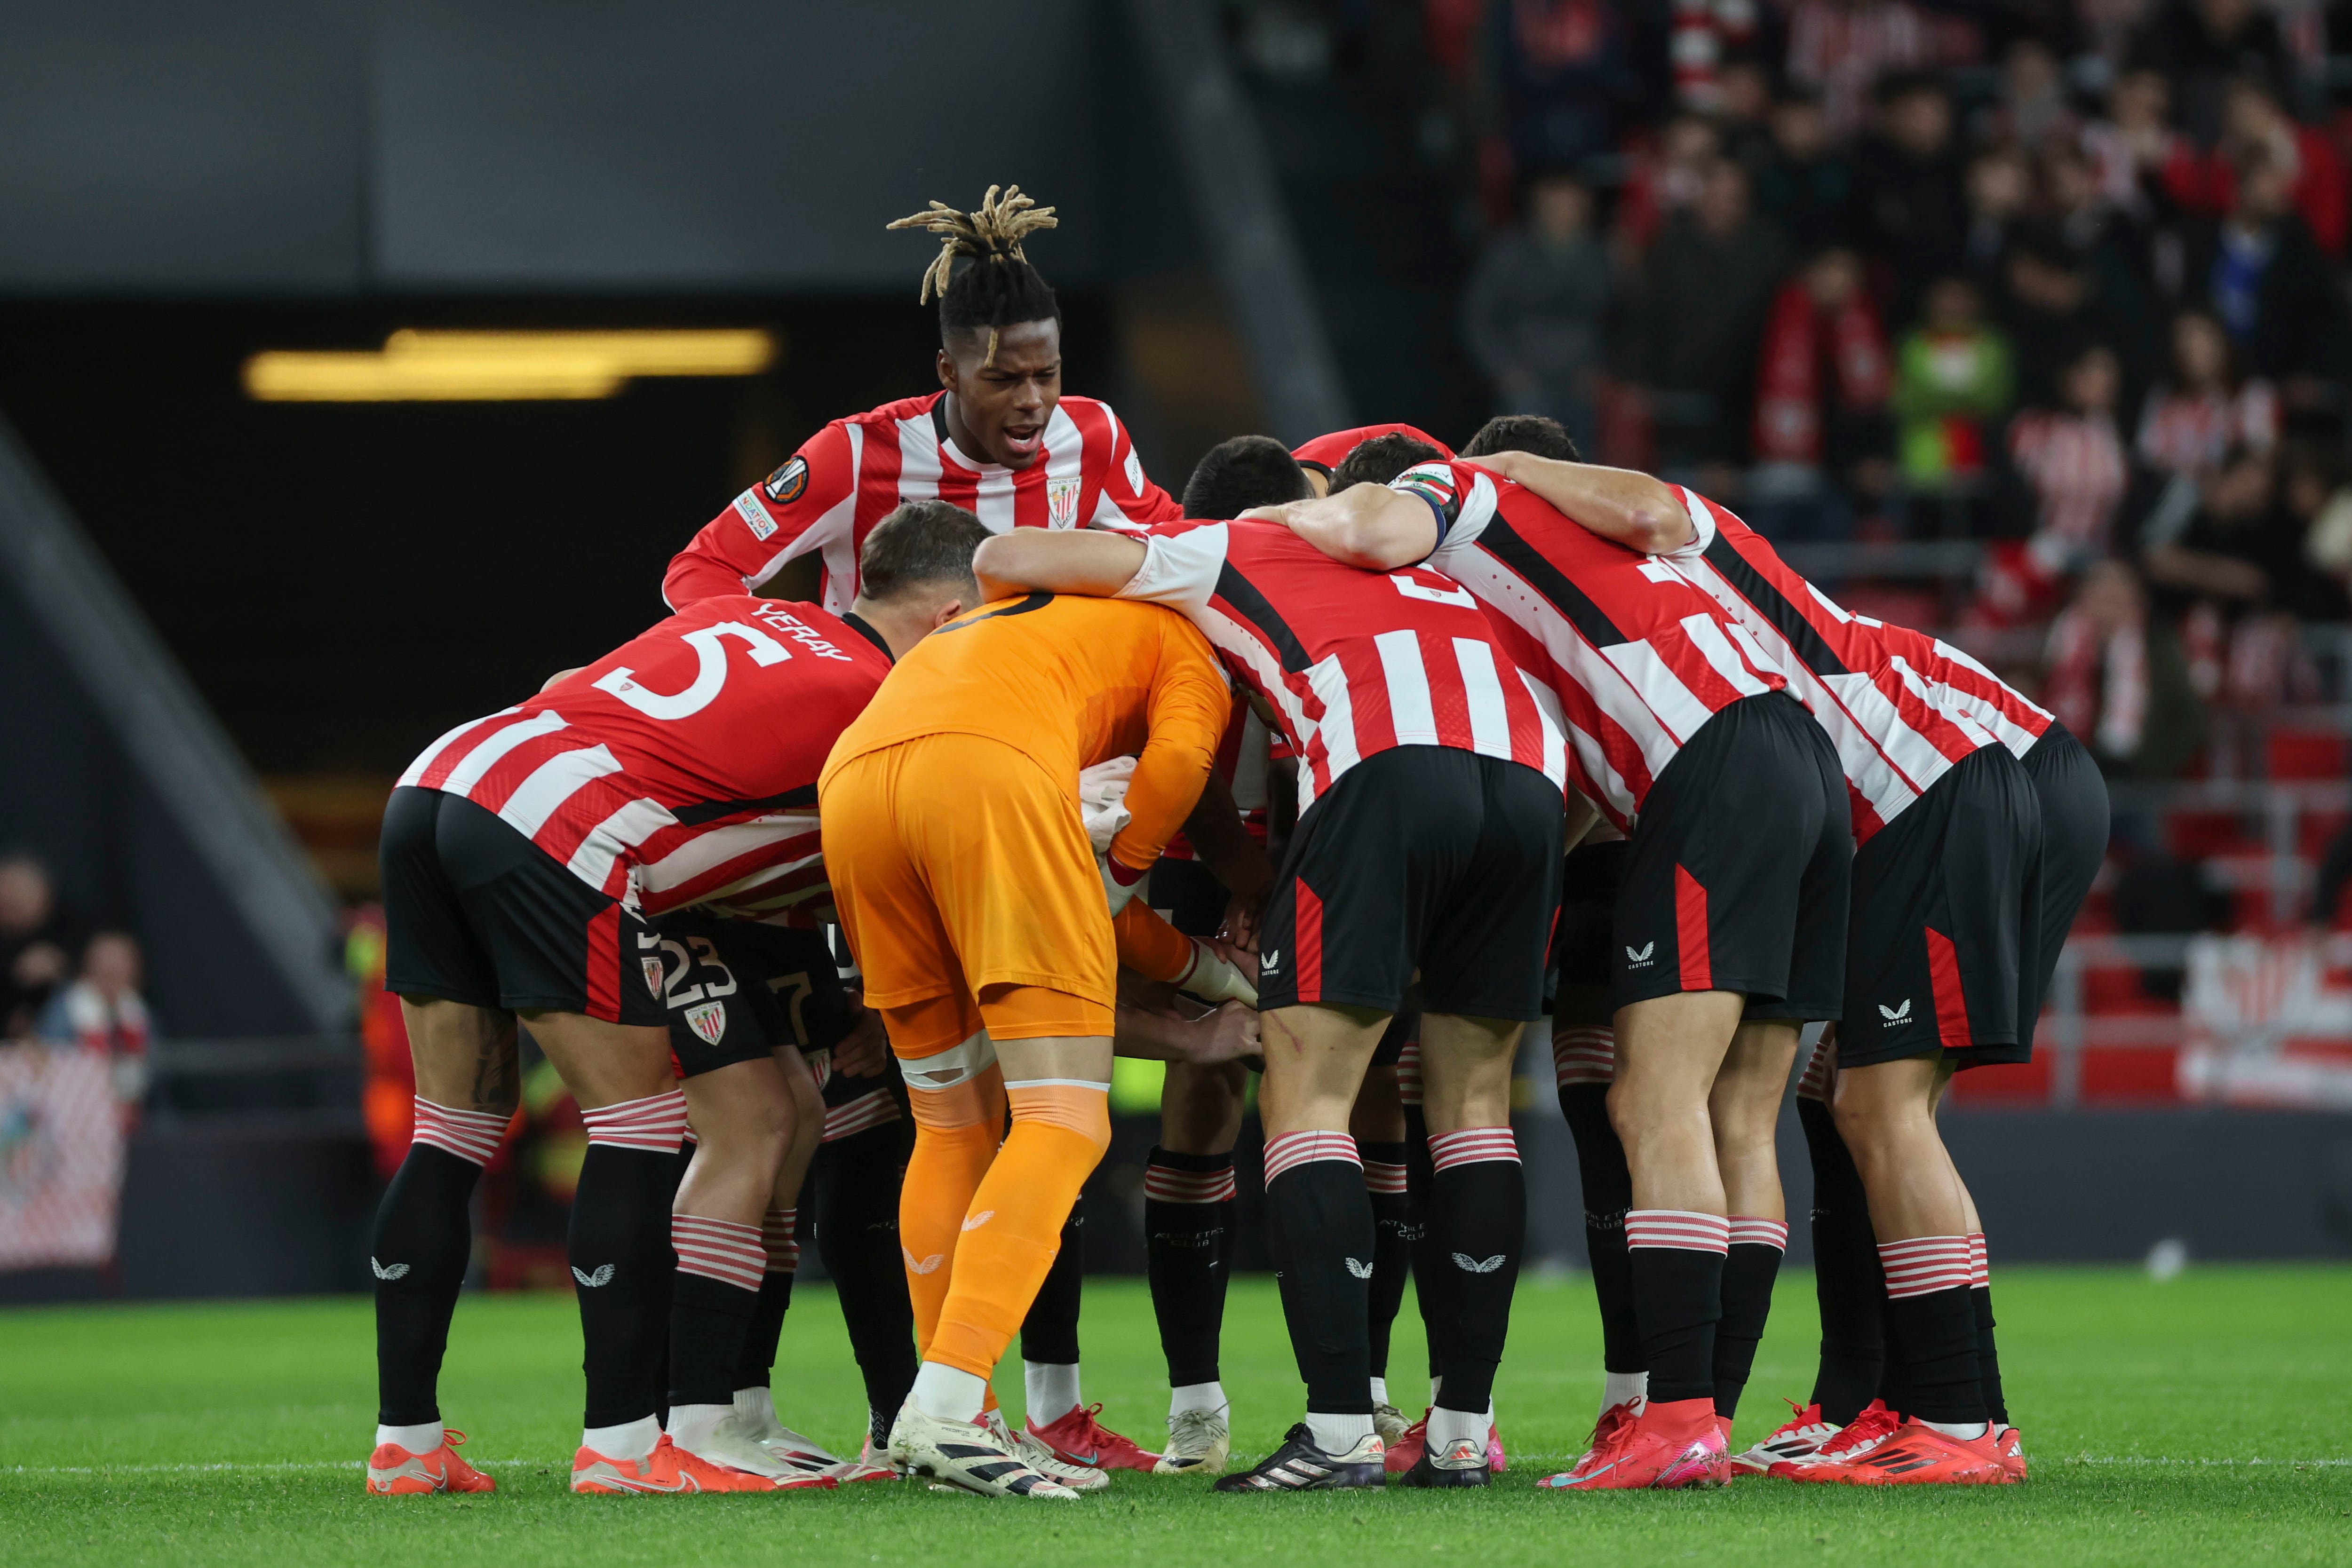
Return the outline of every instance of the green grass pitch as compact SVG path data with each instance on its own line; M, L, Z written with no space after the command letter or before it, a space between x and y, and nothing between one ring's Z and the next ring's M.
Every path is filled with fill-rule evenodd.
M1525 1281L1496 1401L1514 1465L1489 1492L1218 1498L1202 1482L1118 1474L1109 1490L1068 1506L990 1501L897 1485L763 1497L573 1499L564 1489L579 1398L577 1323L568 1297L468 1297L459 1309L443 1385L445 1412L501 1484L491 1498L367 1499L357 1471L373 1424L372 1337L365 1299L0 1312L0 1563L695 1563L1192 1564L1276 1561L1286 1564L1766 1563L2352 1563L2352 1268L2201 1268L2161 1284L2135 1270L2019 1268L1997 1276L2008 1389L2036 1469L2025 1487L1866 1490L1747 1479L1716 1494L1545 1495L1532 1484L1579 1448L1598 1396L1598 1335L1585 1281ZM1087 1396L1107 1402L1106 1419L1148 1443L1165 1414L1162 1366L1141 1281L1091 1281L1083 1323ZM1302 1406L1270 1281L1235 1281L1223 1364L1240 1448L1265 1452ZM788 1322L778 1404L812 1434L853 1448L861 1399L835 1301L811 1289ZM1785 1278L1738 1430L1746 1441L1809 1384L1815 1324L1808 1277ZM1400 1396L1423 1350L1409 1301L1392 1359Z

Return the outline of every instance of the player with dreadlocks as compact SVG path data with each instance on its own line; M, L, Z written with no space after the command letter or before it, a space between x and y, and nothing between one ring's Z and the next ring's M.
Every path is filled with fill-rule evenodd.
M671 562L663 589L673 608L709 596L754 591L785 563L814 552L824 564L824 604L843 607L857 593L857 553L874 526L903 501L935 497L965 507L994 532L1019 527L1140 526L1178 518L1174 499L1145 476L1129 434L1108 403L1062 393L1061 313L1054 290L1024 256L1025 239L1057 224L1053 207L1040 207L1016 186L992 188L970 214L938 204L887 226L925 229L941 237L940 251L922 276L919 301L938 300L941 344L935 361L941 390L831 422L765 480L746 489Z
M902 501L936 497L967 507L995 532L1019 527L1143 526L1181 517L1175 501L1145 476L1129 433L1107 402L1061 393L1061 312L1054 290L1024 254L1026 242L1059 220L1015 185L991 188L970 213L937 202L887 226L937 235L940 248L922 275L918 301L937 304L941 339L935 364L940 389L831 422L764 480L744 490L670 562L663 591L674 607L712 595L754 591L790 560L814 554L823 567L822 602L845 604L860 591L857 562L867 534ZM871 1279L884 1296L904 1294L894 1214L900 1161L895 1063L886 1063L881 1079L854 1078L829 1085L828 1145L819 1158L820 1191L876 1193L874 1222L830 1240L827 1260L838 1278ZM1150 1469L1158 1456L1100 1427L1079 1397L1077 1337L1081 1207L1074 1211L1055 1265L1024 1330L1025 1402L1035 1437L1072 1462ZM876 1427L868 1450L880 1447L912 1371L903 1343L904 1301L887 1314L867 1314L858 1348ZM851 1107L873 1107L879 1121L858 1120Z

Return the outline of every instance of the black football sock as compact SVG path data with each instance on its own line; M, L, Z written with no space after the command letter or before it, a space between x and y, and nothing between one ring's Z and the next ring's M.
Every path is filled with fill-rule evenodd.
M1466 1128L1430 1138L1433 1169L1428 1208L1429 1250L1448 1276L1444 1297L1448 1349L1444 1379L1433 1403L1446 1409L1481 1415L1486 1411L1507 1332L1511 1305L1525 1242L1526 1193L1524 1172L1509 1126Z
M1844 1426L1872 1399L1880 1396L1885 1354L1885 1285L1862 1180L1826 1103L1800 1094L1797 1104L1813 1176L1814 1197L1810 1216L1822 1335L1817 1375L1811 1402L1820 1406L1824 1422Z
M1412 1074L1408 1078L1404 1061L1398 1065L1407 1136L1405 1143L1408 1190L1420 1219L1416 1234L1409 1242L1412 1281L1417 1309L1423 1322L1429 1374L1433 1386L1442 1382L1444 1337L1437 1326L1444 1310L1444 1280L1436 1266L1437 1255L1430 1240L1427 1207L1433 1173L1427 1141L1425 1116L1419 1088L1418 1042L1406 1046Z
M1978 1327L1970 1283L1970 1249L1965 1235L1908 1239L1881 1244L1879 1251L1887 1283L1888 1336L1901 1361L1900 1412L1907 1417L1941 1424L1969 1425L1989 1420L1977 1356Z
M1374 1217L1374 1270L1369 1289L1369 1348L1371 1376L1385 1378L1394 1321L1399 1312L1411 1268L1412 1252L1421 1228L1415 1199L1410 1186L1406 1147L1402 1143L1357 1141L1359 1152L1364 1163L1366 1186Z
M887 1445L889 1427L905 1403L919 1367L913 1342L913 1319L897 1222L908 1125L892 1121L822 1145L813 1166L817 1249L835 1287L866 1393L870 1432L878 1447Z
M374 1276L380 1423L388 1426L418 1426L438 1421L437 1382L451 1318L472 1255L468 1204L482 1166L432 1144L413 1143L380 1204L373 1237L371 1261Z
M798 1264L797 1210L771 1209L764 1216L761 1232L765 1261L755 1304L746 1331L734 1385L737 1389L771 1385L782 1325L788 1313Z
M669 1405L730 1406L746 1349L746 1339L761 1300L767 1257L761 1227L679 1213L672 1217L672 1247L678 1261L672 1283L668 1396Z
M1374 1239L1371 1210L1352 1138L1341 1132L1302 1132L1276 1134L1266 1142L1267 1198L1287 1324L1311 1414L1370 1416L1369 1385L1368 1301Z
M1560 1086L1558 1096L1576 1145L1583 1200L1589 1260L1602 1328L1605 1370L1620 1375L1643 1372L1640 1330L1633 1305L1630 1260L1624 1234L1624 1217L1632 1203L1632 1181L1623 1147L1608 1117L1606 1082L1578 1082Z
M1755 1354L1768 1321L1774 1285L1785 1249L1787 1228L1783 1221L1753 1217L1730 1217L1730 1241L1722 1279L1722 1316L1717 1330L1714 1357L1716 1413L1727 1418L1734 1416L1752 1369Z
M1062 1230L1057 1253L1020 1330L1024 1361L1063 1365L1076 1364L1080 1360L1078 1333L1082 1291L1084 1197L1080 1196Z
M661 1407L672 1266L669 1206L677 1180L674 1155L591 1141L583 1162L571 1218L568 1250L581 1312L587 1395L583 1424L591 1428L620 1426L646 1417Z
M1144 1176L1147 1274L1171 1388L1218 1381L1222 1323L1225 1302L1236 1186L1231 1155L1196 1155L1153 1148Z
M1643 1334L1643 1359L1648 1374L1647 1398L1651 1406L1713 1396L1715 1384L1714 1348L1717 1326L1722 1313L1722 1277L1729 1240L1727 1218L1697 1211L1630 1209L1626 1227L1634 1302Z
M2009 1417L1999 1364L1995 1335L1996 1323L1990 1294L1988 1255L1982 1232L1969 1235L1972 1261L1971 1301L1976 1326L1979 1379L1990 1421L2006 1427Z

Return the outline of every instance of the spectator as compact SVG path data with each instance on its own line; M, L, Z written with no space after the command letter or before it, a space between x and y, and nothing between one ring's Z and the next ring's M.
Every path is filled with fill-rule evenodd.
M2194 308L2176 315L2171 330L2171 374L2146 401L2137 441L2137 457L2158 473L2203 480L2218 469L2225 455L2237 445L2259 455L2267 455L2278 440L2280 417L2275 391L2267 381L2242 376L2236 350L2214 315Z
M2352 326L2336 277L2292 205L2293 172L2259 146L2244 152L2237 171L2231 208L2227 219L2202 231L2188 262L2189 285L2206 294L2215 315L2243 354L2249 371L2277 382L2288 407L2320 402L2319 382L2340 380L2352 358Z
M1998 148L1981 154L1969 163L1967 177L1969 228L1963 252L1964 266L1971 276L1988 282L1999 279L2013 232L2026 213L2032 186L2025 159L2012 149Z
M1748 397L1766 311L1790 266L1786 244L1777 230L1751 212L1746 176L1736 165L1718 159L1705 169L1696 203L1664 225L1644 258L1629 354L1633 377L1650 394L1662 465L1690 473L1697 464L1736 464L1745 459L1749 417Z
M1878 133L1864 143L1856 157L1855 172L1860 242L1889 261L1895 270L1896 299L1906 307L1917 299L1926 280L1949 269L1967 244L1969 222L1962 161L1954 140L1952 103L1939 81L1927 75L1891 78L1882 89Z
M2242 447L2231 450L2220 470L2204 484L2194 506L2179 505L2180 486L2169 488L2142 529L2141 549L2148 580L2168 589L2176 605L2209 604L2222 619L2269 609L2309 620L2337 620L2346 613L2341 590L2306 557L2306 537L2312 518L2282 503L2273 465L2266 456Z
M2324 255L2339 264L2345 257L2348 232L2352 234L2352 208L2348 208L2346 167L2330 139L2318 130L2297 123L2287 115L2271 90L2259 81L2242 78L2230 82L2224 97L2223 136L2211 151L2200 153L2184 142L2175 144L2161 172L2167 192L2186 214L2219 220L2233 206L2238 165L2258 152L2286 175L2291 186L2293 206Z
M1770 147L1753 172L1756 204L1801 253L1811 254L1825 246L1844 244L1853 187L1851 166L1830 147L1826 121L1817 98L1798 93L1776 104L1770 117Z
M1898 464L1906 487L1936 494L1976 478L1984 468L1986 427L2008 412L2012 390L2012 358L2005 337L1982 322L1977 289L1964 277L1945 277L1927 288L1924 323L1905 337L1898 350L1894 405L1898 423Z
M26 853L11 853L0 858L0 1038L14 1040L30 1037L41 1009L71 972L71 951L84 940L81 925L60 907L51 875L42 862Z
M1771 157L1773 140L1771 123L1775 107L1769 72L1755 58L1738 58L1725 64L1717 74L1717 105L1715 113L1725 153L1748 169L1752 176Z
M2059 377L2088 343L2100 343L2131 358L2130 371L2145 373L2137 353L2139 332L2128 299L2117 299L2114 277L2069 248L2058 232L2043 227L2021 235L2012 246L2003 270L2005 324L2018 350L2018 395L2021 402L2048 406L2066 402Z
M2042 702L2090 747L2103 772L2116 779L2164 779L2177 777L2203 743L2203 707L2190 684L2179 640L2168 628L2150 617L2144 590L2129 565L2107 559L2088 570L2073 601L2053 622L2047 650Z
M1502 93L1511 150L1520 168L1567 166L1594 155L1615 152L1618 115L1641 91L1625 8L1606 0L1497 0L1489 10L1496 78Z
M1873 92L1883 76L1944 64L1934 25L1923 12L1903 0L1795 0L1790 8L1786 73L1790 83L1822 97L1832 138L1843 141L1860 130Z
M2184 143L2169 123L2170 86L2160 73L2147 68L2124 73L2108 92L2108 118L2084 127L2081 139L2103 201L2109 208L2144 221L2153 215L2150 191Z
M2057 406L2028 408L2012 420L2007 437L2008 456L2032 494L2033 512L2032 555L2045 569L2066 571L2106 554L2130 476L2126 454L2114 418L2121 383L2115 355L2102 344L2078 350L2059 371Z
M2335 581L2340 591L2352 586L2352 483L2347 483L2341 449L2299 442L2288 449L2284 465L2289 510L2304 522L2304 549L2306 561Z
M2178 125L2201 145L2213 143L2221 133L2225 87L2231 78L2246 74L2279 83L2289 79L2289 60L2277 18L2256 0L2168 0L2138 38L2131 53L2132 65L2158 71L2169 80Z
M1860 260L1849 250L1836 246L1821 252L1779 293L1768 319L1760 361L1748 520L1771 538L1843 538L1853 533L1853 508L1840 491L1840 481L1865 496L1883 494L1889 485L1887 403L1892 377L1884 332L1864 287Z
M1684 114L1667 121L1654 148L1640 149L1632 156L1626 186L1617 206L1617 233L1637 252L1649 246L1665 218L1690 206L1696 197L1706 171L1721 155L1721 138L1711 120Z
M152 1036L150 1017L139 989L142 980L142 956L135 939L122 932L100 932L90 939L82 959L79 978L52 995L39 1023L39 1037L52 1044L69 1046L104 1057L110 1062L118 1100L129 1106L144 1098L148 1049Z
M2060 62L2046 41L2028 34L2014 40L2006 51L1997 100L1984 110L1977 137L1980 142L2033 150L2056 138L2074 139L2080 129L2069 100Z
M1737 67L1725 64L1735 52L1748 50L1756 41L1759 8L1754 0L1676 0L1670 11L1668 52L1676 101L1686 109L1707 114L1730 111Z
M1548 414L1567 428L1584 450L1595 450L1594 384L1602 359L1602 324L1612 291L1607 252L1591 229L1592 194L1581 182L1562 172L1538 178L1529 188L1524 225L1499 237L1482 257L1469 285L1465 305L1465 331L1472 353L1495 387L1496 412Z

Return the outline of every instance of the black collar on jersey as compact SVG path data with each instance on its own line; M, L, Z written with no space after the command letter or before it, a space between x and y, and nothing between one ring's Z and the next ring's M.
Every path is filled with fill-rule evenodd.
M895 664L895 659L885 639L867 622L854 612L847 612L842 617L844 622L865 637L882 652L886 659Z

